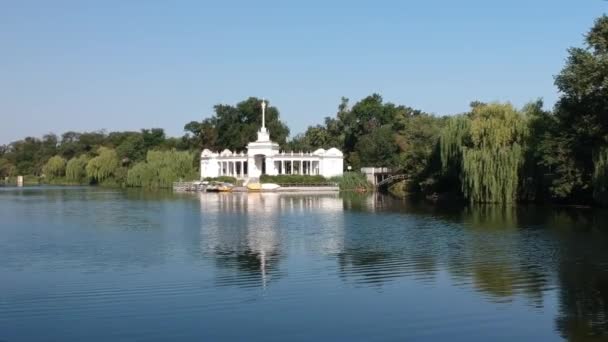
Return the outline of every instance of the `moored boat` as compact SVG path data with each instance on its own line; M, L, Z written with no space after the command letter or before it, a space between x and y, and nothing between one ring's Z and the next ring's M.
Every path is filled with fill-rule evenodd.
M218 186L218 187L217 191L222 192L228 192L232 191L232 187L231 187L227 185L222 185Z
M251 184L247 184L247 187L248 191L260 191L261 189L261 184L259 183L249 183Z
M273 191L278 189L279 187L280 189L280 185L272 183L262 183L261 186L261 190L264 191Z

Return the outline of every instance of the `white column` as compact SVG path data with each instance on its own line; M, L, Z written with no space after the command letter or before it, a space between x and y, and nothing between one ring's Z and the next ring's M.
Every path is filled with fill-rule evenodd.
M303 164L303 160L300 160L300 166L299 173L302 175L304 175Z
M284 174L285 174L285 161L283 160L281 160L281 173Z

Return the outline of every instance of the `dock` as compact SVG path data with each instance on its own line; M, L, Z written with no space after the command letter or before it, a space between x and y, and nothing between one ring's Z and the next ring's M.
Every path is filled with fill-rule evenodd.
M256 190L255 192L279 192L283 193L290 192L339 192L339 187L335 183L327 183L325 184L304 184L300 185L294 184L288 184L282 185L278 188L273 190ZM173 191L178 192L217 192L217 185L211 184L203 184L202 182L195 181L191 182L173 182ZM230 192L253 192L247 189L247 187L241 186L232 186Z

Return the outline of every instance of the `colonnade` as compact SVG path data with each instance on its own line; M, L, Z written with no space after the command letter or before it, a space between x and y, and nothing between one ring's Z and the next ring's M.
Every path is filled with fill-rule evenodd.
M267 169L266 173L270 175L320 175L320 160L301 159L295 158L293 159L279 158L272 161L271 165L267 164L267 168L272 167L272 169ZM219 168L218 176L229 176L239 178L244 178L248 176L249 167L247 159L241 160L218 160Z
M218 161L219 165L219 176L229 176L239 178L244 178L247 174L248 164L246 160L237 160L233 161Z
M275 161L275 169L277 170L277 174L284 175L292 175L296 174L301 175L316 175L320 174L319 165L319 161L311 160L284 159L280 159Z

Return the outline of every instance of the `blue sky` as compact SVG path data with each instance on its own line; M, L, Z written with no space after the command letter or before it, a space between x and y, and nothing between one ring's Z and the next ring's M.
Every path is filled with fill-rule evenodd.
M486 0L384 1L177 1L26 1L0 0L0 143L6 143L29 135L38 136L50 132L61 133L68 130L137 130L150 127L162 127L171 135L182 135L184 123L212 116L214 103L235 103L249 96L266 97L279 108L283 119L295 134L333 114L343 95L353 102L373 92L381 93L385 100L442 115L465 111L471 101L510 101L518 106L541 96L550 108L558 96L552 78L563 66L568 46L582 46L583 35L608 7L608 3L600 0L531 0L490 1Z

